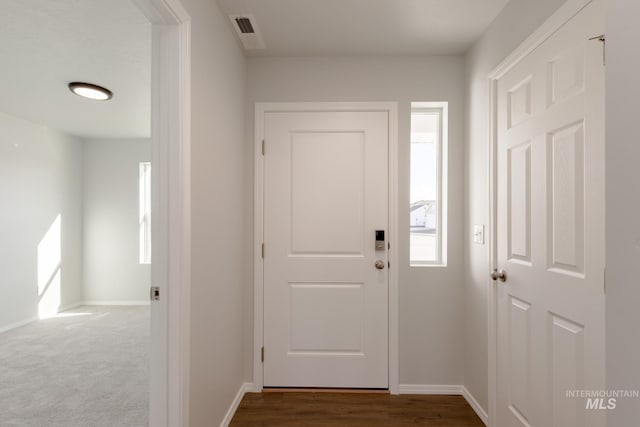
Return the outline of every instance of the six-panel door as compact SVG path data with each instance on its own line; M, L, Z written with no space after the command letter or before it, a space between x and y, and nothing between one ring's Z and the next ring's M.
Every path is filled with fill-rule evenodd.
M498 268L507 272L506 283L498 282L497 426L583 427L604 425L604 410L589 409L587 399L575 394L585 390L601 390L605 388L604 373L604 126L604 70L600 42L588 40L602 32L602 10L599 2L593 2L503 76L498 83L498 218Z

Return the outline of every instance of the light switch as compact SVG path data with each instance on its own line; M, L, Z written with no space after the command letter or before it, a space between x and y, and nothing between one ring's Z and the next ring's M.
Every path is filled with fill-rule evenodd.
M473 230L473 241L474 243L484 245L485 241L484 238L484 225L474 225Z

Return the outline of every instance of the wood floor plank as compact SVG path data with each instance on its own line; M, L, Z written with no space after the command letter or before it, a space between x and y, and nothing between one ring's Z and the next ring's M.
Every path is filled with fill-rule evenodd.
M322 427L339 426L359 427L396 426L481 427L485 426L462 396L432 395L398 395L350 393L314 393L270 392L268 393L249 393L245 395L230 425L234 427L268 427L272 426L291 427Z

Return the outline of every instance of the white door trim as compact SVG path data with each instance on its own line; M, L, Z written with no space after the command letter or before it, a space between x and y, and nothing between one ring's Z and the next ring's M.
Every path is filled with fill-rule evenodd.
M262 247L264 204L264 169L262 151L262 142L264 135L264 115L268 112L300 112L339 111L386 111L389 115L389 242L391 246L389 253L390 266L389 275L389 317L388 321L389 341L389 392L397 395L399 390L398 325L398 217L397 213L398 187L397 120L397 102L310 102L290 103L255 103L254 211L254 322L253 377L254 391L261 391L263 387L263 365L261 359L261 349L263 345L263 309L264 293Z
M569 21L569 20L594 0L567 0L560 8L495 68L488 75L490 87L490 134L489 167L490 223L491 229L489 235L489 265L487 270L488 296L488 377L488 419L490 427L496 427L497 379L497 286L489 277L489 273L497 266L497 137L497 88L499 79L504 75Z
M152 247L151 284L160 287L160 300L151 304L151 351L149 425L157 427L189 426L189 327L190 305L190 239L191 233L190 192L190 135L191 131L190 88L191 81L190 18L180 0L133 0L152 25L151 127L152 189Z

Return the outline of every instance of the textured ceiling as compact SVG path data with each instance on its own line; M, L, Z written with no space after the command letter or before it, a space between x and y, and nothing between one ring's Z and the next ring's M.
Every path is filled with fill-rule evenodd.
M392 55L463 54L484 31L509 0L217 0L225 14L251 14L255 17L266 44L266 50L248 51L247 55Z
M148 137L150 132L150 82L151 26L130 0L2 0L0 15L0 56L2 63L0 70L0 111L39 123L83 137L106 138L129 137ZM106 102L85 100L71 93L66 86L71 81L84 81L105 86L114 92L113 100Z

